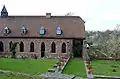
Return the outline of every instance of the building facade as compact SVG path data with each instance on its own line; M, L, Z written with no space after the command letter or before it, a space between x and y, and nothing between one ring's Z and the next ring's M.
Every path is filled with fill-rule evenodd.
M73 51L75 46L75 42L73 41L78 41L76 42L80 43L81 54L82 56L82 43L85 38L85 28L84 24L85 22L78 16L51 16L51 13L46 13L46 15L44 16L8 16L8 13L4 5L3 8L1 12L0 23L0 55L3 56L10 56L10 49L11 43L19 42L18 43L16 49L16 56L23 56L30 57L34 55L35 55L39 58L43 57L52 58L57 58L63 56L69 56L74 55Z

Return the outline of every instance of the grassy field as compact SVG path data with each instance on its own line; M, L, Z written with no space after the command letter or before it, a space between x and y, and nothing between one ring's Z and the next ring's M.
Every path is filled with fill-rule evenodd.
M0 58L0 69L3 70L7 70L15 72L21 72L31 74L39 74L47 72L48 69L53 67L53 65L58 61L55 59L36 59L38 60L34 59L24 59L26 60L20 59L12 59L4 58Z
M0 79L43 79L39 77L40 78L36 77L32 77L22 76L18 76L7 74L0 74Z
M94 60L91 62L93 74L100 75L113 76L120 76L120 60L117 61L113 60ZM117 70L115 71L117 72L113 72L113 69Z
M78 75L78 76L82 77L86 77L86 72L83 60L81 59L70 59L70 60L64 70L63 73L68 74Z
M39 74L47 72L48 69L53 67L53 65L58 61L55 59L36 59L38 60L34 59L24 59L26 60L20 59L12 59L4 58L0 58L0 69L2 70L6 70L15 72L19 72L31 74ZM93 74L98 75L103 75L116 76L120 76L120 60L117 61L113 60L92 60L91 64L92 66L92 70ZM77 75L81 77L86 77L86 72L83 60L81 59L70 59L70 60L65 68L63 72L65 74L70 74ZM6 79L5 77L12 77L13 75L8 75L8 76L0 74L0 79ZM18 78L15 76L14 76L15 78L16 79L21 79L21 77L20 75ZM115 72L113 72L113 69L117 71ZM24 77L26 78L25 79L30 79L28 78ZM14 79L14 78L9 78L12 79ZM8 78L6 78L8 79L10 79ZM22 78L23 79L25 78Z

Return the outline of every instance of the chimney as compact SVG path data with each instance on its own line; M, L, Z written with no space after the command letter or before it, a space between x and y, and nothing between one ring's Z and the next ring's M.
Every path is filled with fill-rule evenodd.
M51 13L46 13L46 18L51 18Z

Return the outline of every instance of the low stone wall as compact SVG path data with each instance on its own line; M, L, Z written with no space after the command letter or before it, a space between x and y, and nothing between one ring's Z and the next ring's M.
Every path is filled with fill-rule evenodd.
M26 58L35 58L36 56L36 59L40 58L40 54L39 53L31 52L17 52L16 55L17 58L23 58L21 57Z
M17 52L16 54L16 58L34 58L36 56L38 58L40 58L40 54L39 53L31 52ZM9 58L11 57L11 53L9 52L5 53L0 53L0 57L4 57Z
M65 57L69 57L69 54L67 53L50 53L45 57L52 58L58 58Z
M98 60L120 60L120 58L95 58Z
M10 57L12 55L9 53L1 53L0 51L0 57Z
M111 76L99 75L92 75L96 78L103 78L107 79L105 78L110 79L120 79L120 76Z
M70 57L69 57L66 62L63 66L60 72L62 73L64 69L68 63L70 59Z
M37 57L38 58L36 59L41 58L41 53L31 52L16 52L16 57L19 58L33 58ZM65 57L69 57L69 54L67 53L49 53L45 55L44 58L59 58L65 56ZM0 53L0 57L6 57L7 58L11 57L11 53L10 52L6 52L4 53Z

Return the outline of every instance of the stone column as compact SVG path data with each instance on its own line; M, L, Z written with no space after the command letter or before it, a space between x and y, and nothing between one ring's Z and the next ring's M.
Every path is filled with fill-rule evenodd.
M24 52L30 52L30 41L24 39L23 41L24 47Z
M66 51L68 55L68 57L71 56L72 52L73 54L72 50L73 44L72 45L72 40L68 40L70 41L67 41L66 46Z
M44 44L45 42L45 57L48 58L50 51L50 44L49 40L45 40Z
M56 54L57 58L61 57L62 51L61 53L62 43L63 40L58 40L57 38L56 45L56 50L57 56Z
M19 52L20 52L20 48L19 41L16 47L16 53Z

